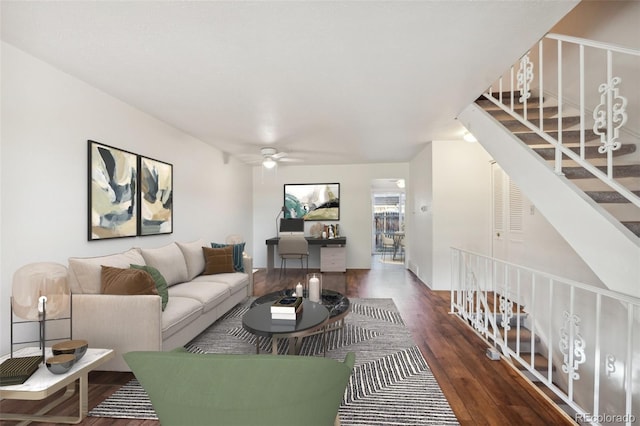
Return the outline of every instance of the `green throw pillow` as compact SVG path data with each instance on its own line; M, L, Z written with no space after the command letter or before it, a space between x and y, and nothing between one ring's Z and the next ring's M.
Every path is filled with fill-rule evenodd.
M169 298L167 282L160 272L154 267L146 265L139 265L131 264L130 267L134 269L140 269L145 271L150 274L156 286L157 292L161 296L162 300L162 311L164 311L168 302L168 298Z
M243 259L243 254L245 246L245 242L237 244L227 244L211 243L211 248L223 248L232 245L233 247L233 264L235 272L244 272Z

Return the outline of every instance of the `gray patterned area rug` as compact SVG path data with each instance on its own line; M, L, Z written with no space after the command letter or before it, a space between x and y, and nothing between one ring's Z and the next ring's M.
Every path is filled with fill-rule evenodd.
M344 329L330 332L327 336L327 356L342 361L347 352L355 352L356 363L339 411L341 425L455 425L459 423L405 324L392 299L365 299L351 298L351 312L346 316ZM241 318L250 307L251 300L237 306L216 322L186 346L189 351L197 353L225 353L248 354L255 353L256 337L242 329ZM156 415L146 394L135 378L89 412L88 416L137 419L157 419ZM304 339L301 350L303 356L323 356L321 336L312 336ZM260 342L261 352L271 352L271 340L262 338ZM289 343L284 339L279 341L279 353L286 354Z

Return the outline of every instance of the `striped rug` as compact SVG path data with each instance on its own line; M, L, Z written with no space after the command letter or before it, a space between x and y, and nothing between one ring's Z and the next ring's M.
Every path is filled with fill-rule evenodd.
M343 360L347 352L355 352L356 364L339 411L341 425L457 425L457 420L405 324L392 299L365 299L351 298L351 311L345 320L345 329L331 332L327 337L327 357ZM186 346L189 351L199 353L255 353L256 337L242 329L241 316L248 310L251 300L237 306ZM157 419L146 394L136 380L132 380L88 413L88 416L137 419ZM308 356L322 356L323 351L320 336L311 336L303 341L301 354ZM261 351L270 352L271 340L262 338L260 342ZM287 340L281 340L278 347L279 353L287 353Z

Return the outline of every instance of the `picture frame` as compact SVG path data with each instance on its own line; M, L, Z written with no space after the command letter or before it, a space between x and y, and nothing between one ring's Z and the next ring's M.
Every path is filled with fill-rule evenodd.
M136 154L114 147L94 141L88 139L88 241L127 237L133 237L137 235L138 221L137 211L138 207L138 163Z
M139 189L138 218L138 227L137 234L141 236L165 234L171 234L173 231L173 165L168 163L144 156L138 156Z
M284 197L283 206L285 207L284 218L303 218L307 221L331 221L340 219L340 183L300 183L298 184L284 184Z

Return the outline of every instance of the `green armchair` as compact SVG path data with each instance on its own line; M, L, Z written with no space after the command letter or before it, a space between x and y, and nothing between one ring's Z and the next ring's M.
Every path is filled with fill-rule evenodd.
M158 417L163 426L182 425L317 425L328 426L339 423L337 415L355 360L355 354L348 353L343 363L327 358L299 356L202 354L175 352L129 352L124 355L125 360L149 396Z

